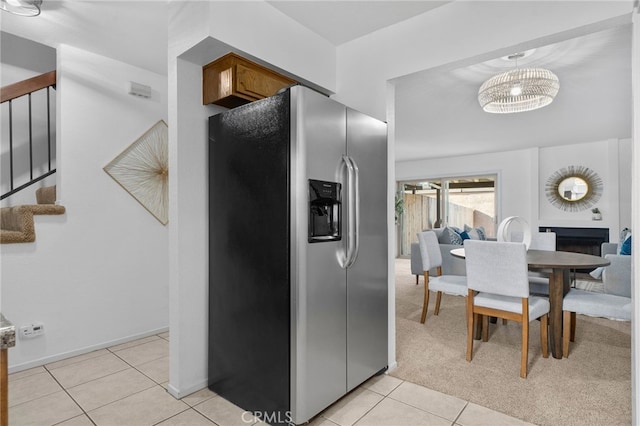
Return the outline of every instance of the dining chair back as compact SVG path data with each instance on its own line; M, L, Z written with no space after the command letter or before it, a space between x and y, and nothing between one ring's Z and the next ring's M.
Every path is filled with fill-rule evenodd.
M529 249L552 251L556 251L556 232L537 232L532 234L532 241Z
M533 271L529 271L529 276L530 294L549 296L549 280L550 270L535 270ZM556 232L536 232L532 234L531 243L529 249L551 251L556 251ZM521 241L522 237L521 233L515 232L511 234L512 241Z
M467 299L467 361L472 361L474 325L482 319L482 340L486 342L488 338L488 317L497 317L522 323L522 339L520 376L525 379L527 375L529 336L529 322L540 317L542 357L548 358L547 327L548 323L549 301L540 297L530 296L526 249L524 243L504 242L494 242L474 240L465 240L464 244L467 273L468 294Z
M556 251L556 232L535 232L531 234L531 243L529 249L539 250ZM513 242L518 242L522 241L523 237L523 233L520 231L513 231L510 235L510 240Z
M429 292L433 291L437 292L436 303L434 314L438 316L441 302L442 293L459 296L466 296L467 292L466 277L455 275L442 275L442 256L437 237L434 231L429 230L417 234L422 262L424 278L424 293L423 308L420 322L425 323L427 314L429 299ZM436 276L431 278L429 270L436 269Z
M528 279L527 275L528 271L524 244L505 242L490 242L477 244L480 240L465 240L464 244L469 288L476 291L513 297L529 297ZM504 285L507 280L509 285Z
M442 255L439 248L439 243L436 235L434 231L425 231L417 234L420 248L421 259L422 259L423 270L430 270L442 266Z

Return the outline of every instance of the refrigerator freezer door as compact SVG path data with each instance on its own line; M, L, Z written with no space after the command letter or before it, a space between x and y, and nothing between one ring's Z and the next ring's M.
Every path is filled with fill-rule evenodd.
M347 391L351 390L376 373L387 366L388 335L387 222L387 125L382 122L351 109L347 109L347 155L357 165L359 176L359 248L355 262L348 270L347 287Z
M289 93L283 94L237 108L210 118L209 173L209 233L209 387L221 396L248 411L255 411L284 418L290 409L289 376L290 307L289 184Z
M346 120L345 107L322 95L302 87L293 87L291 91L292 110L291 115L292 134L291 149L291 214L292 232L291 236L292 318L292 350L291 354L292 370L291 384L293 421L297 424L307 421L346 393L346 271L339 266L338 255L346 241L308 242L308 212L309 204L308 183L309 179L339 183L344 187L341 169L341 159L345 151L345 130ZM342 208L342 225L345 213Z

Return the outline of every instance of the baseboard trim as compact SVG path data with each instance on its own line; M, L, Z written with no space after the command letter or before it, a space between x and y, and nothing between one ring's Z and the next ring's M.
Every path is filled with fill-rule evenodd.
M196 384L179 389L171 384L168 385L167 390L170 395L177 399L181 399L195 392L202 390L208 386L208 381L204 380Z
M393 363L389 365L387 371L386 370L385 374L388 374L397 368L397 366L398 366L396 361L393 362Z
M17 365L9 366L8 373L10 374L58 361L68 358L84 354L98 350L103 349L125 343L135 340L170 331L168 326L126 337L81 348L71 351L41 358Z

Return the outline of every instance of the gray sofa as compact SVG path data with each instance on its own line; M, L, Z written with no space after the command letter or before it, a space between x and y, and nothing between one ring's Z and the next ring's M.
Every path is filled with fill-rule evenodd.
M466 275L466 271L465 260L460 258L455 257L449 253L452 249L461 248L461 245L447 244L441 244L439 245L442 256L442 275ZM416 284L418 284L418 280L421 275L423 275L423 268L419 245L418 243L411 243L411 271L412 275L416 275ZM433 270L429 273L435 275L437 271Z

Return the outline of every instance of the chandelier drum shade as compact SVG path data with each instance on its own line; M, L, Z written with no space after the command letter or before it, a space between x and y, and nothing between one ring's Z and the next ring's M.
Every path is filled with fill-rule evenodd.
M0 0L0 9L16 15L23 16L38 16L40 13L40 7L42 3L42 0Z
M496 75L483 83L478 92L478 101L485 112L494 113L514 113L534 110L548 105L553 101L559 90L559 79L552 71L540 68L516 68L506 72Z

